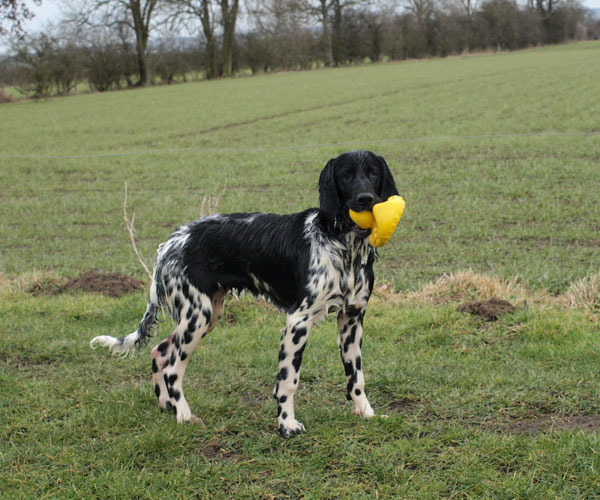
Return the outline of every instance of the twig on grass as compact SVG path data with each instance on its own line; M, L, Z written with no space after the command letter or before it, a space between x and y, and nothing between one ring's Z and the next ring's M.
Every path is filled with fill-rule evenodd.
M219 195L205 195L202 200L200 210L200 218L218 213L219 201ZM221 190L222 195L227 189L227 185L226 181Z
M125 224L129 234L131 243L134 251L140 263L143 267L151 281L152 279L152 275L149 270L143 258L138 250L135 239L134 224L135 214L134 212L130 221L127 214L127 182L125 182L124 187L124 196L123 213Z
M205 195L202 200L200 210L200 218L217 213L218 209L219 202L219 198L211 195Z

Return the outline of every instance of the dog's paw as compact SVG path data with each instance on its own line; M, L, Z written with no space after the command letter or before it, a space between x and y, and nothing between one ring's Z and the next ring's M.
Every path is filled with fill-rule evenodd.
M294 419L286 419L289 420L285 422L280 422L279 431L281 437L288 439L302 432L305 432L306 430L303 424Z
M364 418L370 418L375 416L375 413L371 406L367 403L368 404L364 407L355 407L355 414Z

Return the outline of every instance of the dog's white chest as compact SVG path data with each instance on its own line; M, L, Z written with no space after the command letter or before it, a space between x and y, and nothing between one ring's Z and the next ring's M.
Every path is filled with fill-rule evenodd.
M332 242L313 242L309 275L309 287L312 298L316 304L323 306L327 309L334 307L345 309L352 307L365 308L369 297L369 285L366 270L369 249L367 243L362 241L355 241L352 234L346 246Z

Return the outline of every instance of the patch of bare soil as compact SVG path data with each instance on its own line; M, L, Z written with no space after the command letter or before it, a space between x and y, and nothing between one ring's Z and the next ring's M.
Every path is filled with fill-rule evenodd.
M68 281L54 290L46 292L54 295L75 290L80 290L87 293L100 293L112 297L120 297L126 294L145 288L146 284L142 281L134 278L128 277L118 272L106 274L101 273L96 270L89 270L79 276Z
M516 420L502 426L501 430L514 434L534 435L540 432L549 433L562 430L584 430L590 432L597 432L600 428L600 415L580 415L565 417L560 417L549 415L542 416L530 419Z
M241 456L237 454L233 451L225 448L216 440L212 440L204 446L201 446L199 450L200 455L210 460L217 461L224 460L228 460L237 461Z
M489 322L496 321L501 314L514 312L515 308L510 302L493 297L489 301L469 302L460 305L457 309L459 312L468 313Z
M411 409L421 402L420 401L406 397L402 397L404 398L400 398L392 399L387 405L387 411L397 413L402 413L407 411Z

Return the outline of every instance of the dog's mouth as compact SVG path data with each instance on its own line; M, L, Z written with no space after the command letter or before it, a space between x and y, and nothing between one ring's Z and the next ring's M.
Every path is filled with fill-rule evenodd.
M364 229L360 228L357 224L354 223L351 230L360 238L365 238L369 236L371 232L371 229Z

